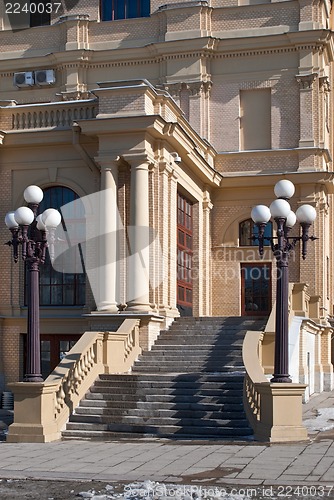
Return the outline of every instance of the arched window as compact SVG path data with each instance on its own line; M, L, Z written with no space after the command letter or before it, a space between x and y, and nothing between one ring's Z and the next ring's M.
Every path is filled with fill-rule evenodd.
M71 214L66 213L66 220L62 219L62 229L60 226L60 231L64 230L66 236L66 240L69 241L73 252L65 252L56 258L56 266L52 266L48 251L45 264L40 265L40 306L76 306L85 304L85 284L86 280L84 272L67 272L80 269L84 271L84 265L82 253L78 252L75 243L76 235L80 236L80 241L83 241L82 235L85 230L84 217L84 209L82 203L76 203ZM57 186L44 189L44 196L39 208L39 214L48 208L54 208L61 211L61 207L80 198L77 194L69 188L61 186ZM67 229L66 225L71 227L71 234L67 236Z
M254 241L252 238L253 235L256 236L258 235L258 226L254 223L252 219L248 219L243 221L239 225L239 246L257 246L259 241ZM266 237L272 237L272 223L268 222L266 225L264 235ZM267 246L270 244L267 240L264 240L264 245Z
M144 17L150 17L150 0L101 0L100 4L101 18L102 21L106 21L124 19Z

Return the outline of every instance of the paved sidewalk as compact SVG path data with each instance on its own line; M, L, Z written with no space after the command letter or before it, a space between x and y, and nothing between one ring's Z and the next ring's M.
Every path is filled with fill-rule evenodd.
M332 429L324 431L311 430L309 442L271 445L251 441L229 442L151 440L139 439L135 441L92 442L84 441L65 441L43 444L12 444L4 442L0 443L0 478L27 478L57 480L96 480L110 482L128 482L149 480L167 483L230 485L295 485L324 486L334 494L334 423L330 417L334 412L334 392L329 392L312 398L308 404L304 405L304 415L309 425L317 421L316 413L325 409L330 411L328 423ZM323 495L318 495L330 498L329 494ZM322 420L319 428L325 424Z
M262 485L322 485L330 490L334 484L334 433L333 429L325 431L311 429L310 442L271 445L250 441L235 442L199 441L174 441L153 439L149 440L145 439L107 442L65 441L43 444L12 444L4 442L0 443L0 478L23 478L69 480L89 480L129 482L149 480L167 483L199 484ZM304 415L308 423L316 422L316 412L326 408L334 412L334 392L314 396L304 407ZM334 421L329 421L329 426L333 426Z

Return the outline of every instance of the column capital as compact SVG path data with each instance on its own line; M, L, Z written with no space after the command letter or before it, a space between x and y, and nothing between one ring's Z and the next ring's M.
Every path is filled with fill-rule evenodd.
M165 161L160 161L158 164L159 173L161 174L165 174L169 176L173 175L175 171L175 169L172 165L172 163L167 160L163 160Z
M306 74L300 74L296 75L296 79L298 83L301 90L310 90L313 88L313 84L316 79L319 75L316 73L310 73Z
M211 211L213 207L213 203L208 198L204 198L202 203L203 209L203 210L211 212L209 211Z
M145 153L130 153L122 155L122 158L132 167L130 168L139 169L148 169L150 165L154 165L155 161L149 154Z
M116 156L112 154L110 155L100 155L96 157L94 157L94 161L99 165L101 170L113 170L121 165L122 161L122 160L121 156Z
M158 85L158 88L162 88L168 92L172 97L179 97L181 91L188 91L190 96L198 96L202 94L209 95L212 86L212 82L210 80L206 81L200 80L199 81L177 82L166 83Z
M319 77L319 85L320 89L327 93L331 91L330 81L328 76L321 76L323 77Z

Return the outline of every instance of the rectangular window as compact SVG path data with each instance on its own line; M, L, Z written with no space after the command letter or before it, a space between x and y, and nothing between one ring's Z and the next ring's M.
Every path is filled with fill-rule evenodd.
M241 150L254 150L271 149L271 89L256 89L254 90L240 90L240 146Z
M145 17L149 17L150 13L150 0L101 0L100 7L101 16L101 20L104 21L116 20L134 18Z

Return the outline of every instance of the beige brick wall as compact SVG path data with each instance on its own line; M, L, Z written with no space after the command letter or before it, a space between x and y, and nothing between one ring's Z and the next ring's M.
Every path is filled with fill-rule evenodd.
M21 333L20 327L16 325L4 325L1 330L1 349L4 353L3 358L3 373L5 373L5 384L22 380L23 376L23 339Z
M283 2L274 6L270 4L266 5L254 5L239 7L224 8L222 9L217 8L213 10L212 17L212 31L228 31L246 29L259 28L271 26L278 26L283 25L288 26L293 30L297 30L299 21L299 8L297 2Z

